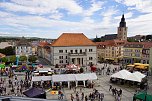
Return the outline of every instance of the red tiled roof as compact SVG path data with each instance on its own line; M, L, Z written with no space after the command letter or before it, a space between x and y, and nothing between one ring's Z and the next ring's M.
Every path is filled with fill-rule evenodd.
M127 42L123 40L108 40L104 42L96 42L97 47L99 48L105 46L118 46L123 45Z
M89 39L82 33L63 33L56 41L51 44L51 46L96 46L96 44Z
M148 49L152 47L152 42L142 42L142 43L144 46L144 48Z
M5 54L0 53L0 58L2 58L6 56Z
M127 42L126 44L139 45L143 45L143 48L151 48L152 46L152 42Z
M49 43L45 41L41 41L38 46L42 47L52 45L50 44Z

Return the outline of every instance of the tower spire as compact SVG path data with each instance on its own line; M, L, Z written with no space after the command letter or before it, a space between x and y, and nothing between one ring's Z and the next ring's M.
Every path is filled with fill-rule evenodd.
M126 27L126 24L124 14L122 14L121 23L120 21L119 27Z

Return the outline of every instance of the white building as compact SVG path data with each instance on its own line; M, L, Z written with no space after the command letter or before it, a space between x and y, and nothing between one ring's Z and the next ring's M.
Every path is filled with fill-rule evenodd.
M63 33L56 41L51 44L51 64L55 65L56 64L63 65L68 64L83 65L96 64L97 62L97 51L96 44L90 40L82 33Z
M32 52L33 54L32 49L32 45L23 37L20 41L16 43L15 50L17 58L18 57L23 56L27 56L28 58L29 55L33 55Z

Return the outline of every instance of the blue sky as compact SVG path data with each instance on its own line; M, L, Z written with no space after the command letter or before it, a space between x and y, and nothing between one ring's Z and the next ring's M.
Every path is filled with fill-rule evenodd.
M61 34L66 32L75 33L84 33L87 37L92 38L96 36L100 37L106 34L117 33L117 28L119 24L121 16L124 12L127 24L128 30L128 36L131 36L139 34L141 35L152 34L152 27L151 29L152 23L152 0L0 0L0 36L22 36L31 37L54 38L58 38Z

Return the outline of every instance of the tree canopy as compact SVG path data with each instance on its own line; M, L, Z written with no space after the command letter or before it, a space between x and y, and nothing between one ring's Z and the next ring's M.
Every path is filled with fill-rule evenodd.
M19 61L23 61L21 62L27 61L27 57L25 56L20 56L19 59Z
M7 57L3 57L2 59L1 57L1 61L5 63L8 62L8 58Z
M31 62L35 62L37 59L37 57L33 55L31 55L30 57L29 55L28 61Z
M3 49L0 49L0 53L7 55L5 56L11 55L15 55L15 47L12 47L10 46Z
M17 56L14 55L10 56L9 60L10 58L10 62L14 63L16 61L16 57Z

